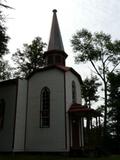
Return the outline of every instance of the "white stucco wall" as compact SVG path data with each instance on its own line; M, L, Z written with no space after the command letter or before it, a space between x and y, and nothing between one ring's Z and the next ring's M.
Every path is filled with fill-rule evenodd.
M77 95L76 99L76 103L81 104L82 103L81 92L81 86L80 81L79 81L77 76L70 71L66 72L66 78L65 76L66 84L66 110L67 112L72 104L72 81L74 81L76 85L76 95Z
M27 116L27 120L26 141L26 145L25 150L28 151L43 151L47 152L58 151L64 151L66 150L65 145L65 109L64 82L64 72L61 71L57 69L53 69L37 73L30 78L29 82L28 105ZM41 89L46 86L50 89L50 128L40 128L40 95Z
M24 146L25 132L25 128L26 112L27 96L27 82L28 81L19 79L18 84L17 100L16 113L15 128L14 144L14 152L24 151Z

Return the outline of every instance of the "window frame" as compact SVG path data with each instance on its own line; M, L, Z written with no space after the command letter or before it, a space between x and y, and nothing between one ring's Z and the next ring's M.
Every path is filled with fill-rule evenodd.
M40 98L40 128L49 128L50 126L50 89L47 87L43 87L41 91Z

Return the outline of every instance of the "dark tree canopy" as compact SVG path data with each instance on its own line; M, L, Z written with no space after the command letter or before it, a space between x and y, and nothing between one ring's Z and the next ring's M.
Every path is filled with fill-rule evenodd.
M87 105L90 109L91 107L91 103L92 101L97 102L99 97L97 93L98 89L98 88L100 85L99 81L98 83L98 78L95 76L90 77L92 78L87 78L83 81L82 92L82 97L83 97L85 101L85 105Z
M10 66L9 66L7 61L4 60L4 55L7 54L8 54L8 50L7 45L9 38L6 33L5 21L5 17L4 17L2 12L0 9L0 80L4 80L9 79L11 74L10 71ZM4 4L1 3L1 0L0 2L0 6L7 8L7 6L5 7Z
M23 44L23 50L18 49L16 53L15 54L14 53L12 57L17 66L15 73L14 77L15 76L16 77L20 76L21 77L26 77L36 70L42 67L43 65L44 67L44 59L43 57L44 49L46 45L47 44L43 43L41 38L40 37L36 37L32 42L31 44Z
M1 61L0 62L0 80L5 80L10 79L11 75L10 69L11 71L11 69L7 61L3 60Z
M109 92L108 107L109 108L108 115L108 120L110 121L108 121L110 133L111 133L115 136L116 136L119 141L120 141L120 73L113 73L108 75L109 85Z
M6 34L6 29L3 22L4 21L3 18L1 10L0 12L0 59L4 54L8 53L7 44L9 38Z
M78 55L76 57L76 62L82 62L86 63L86 62L90 61L92 64L96 69L95 69L99 75L103 80L101 73L103 72L102 67L105 66L105 72L107 72L109 68L110 65L112 64L114 68L113 67L111 71L114 69L116 69L117 66L120 62L119 63L120 57L120 41L115 40L117 41L112 42L111 36L106 34L102 32L93 34L87 30L84 29L78 32L74 35L72 41L71 39L72 45L74 52L78 53ZM93 62L97 62L97 61L101 62L101 65L98 66L98 69L96 64L95 67L93 63Z

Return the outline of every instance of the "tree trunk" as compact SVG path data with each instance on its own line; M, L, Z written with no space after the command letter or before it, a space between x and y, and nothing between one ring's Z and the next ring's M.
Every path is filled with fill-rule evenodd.
M107 127L107 82L104 82L104 97L105 95L104 103L105 107L104 105L104 137L106 135Z
M90 98L88 102L88 107L91 108L91 103Z

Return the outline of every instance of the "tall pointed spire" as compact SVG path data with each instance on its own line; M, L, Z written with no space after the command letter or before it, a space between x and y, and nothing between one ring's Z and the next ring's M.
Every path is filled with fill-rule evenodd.
M53 11L53 17L51 30L49 43L48 47L48 51L51 50L55 49L59 50L64 51L64 48L61 35L58 22L56 13L57 11L55 8Z
M56 13L57 11L55 8L53 11L53 17L51 30L49 43L48 45L48 49L45 53L45 55L44 53L46 63L47 67L49 65L60 65L65 66L65 59L67 58L67 54L65 53L63 44L61 35L58 22Z

